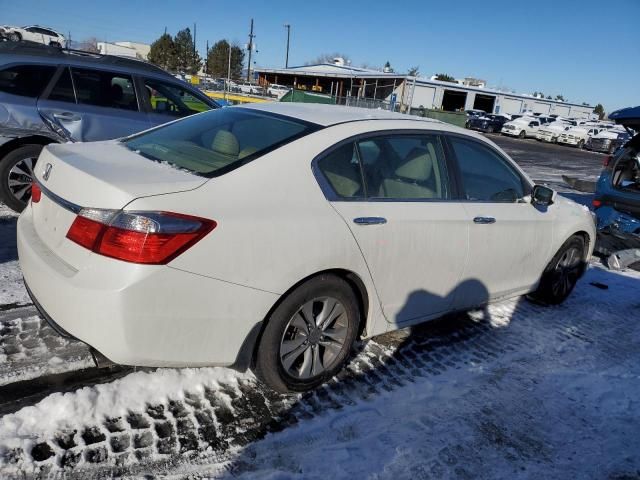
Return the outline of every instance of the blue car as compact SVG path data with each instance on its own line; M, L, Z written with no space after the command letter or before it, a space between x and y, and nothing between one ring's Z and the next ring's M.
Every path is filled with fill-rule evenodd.
M610 114L609 118L624 126L629 132L631 139L623 145L612 155L605 157L603 170L597 183L593 203L597 218L599 237L599 245L597 249L600 253L608 255L617 250L640 248L640 134L634 134L634 130L640 133L640 106L618 110Z

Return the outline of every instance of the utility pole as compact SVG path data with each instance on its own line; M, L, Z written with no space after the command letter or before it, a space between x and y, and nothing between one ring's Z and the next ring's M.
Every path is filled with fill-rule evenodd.
M228 89L230 93L230 84L231 64L231 57L232 47L230 43L228 45L228 73L225 91L225 101L228 99L227 90Z
M72 36L71 38L71 33L72 32L68 31L68 36L66 44L67 51L68 50L71 48L71 42Z
M207 39L206 44L206 48L205 67L205 75L208 75L209 73L208 63L209 51L209 44Z
M287 38L286 51L286 55L285 68L288 68L289 47L290 45L290 33L291 25L289 24L284 24L284 26L287 30Z
M253 34L253 30L254 22L252 17L251 21L250 26L249 40L247 50L248 48L248 55L247 74L247 78L246 79L248 83L250 81L251 67L251 58L253 47L253 38L256 36Z
M194 27L193 42L193 56L195 60L196 52L196 23L194 23Z

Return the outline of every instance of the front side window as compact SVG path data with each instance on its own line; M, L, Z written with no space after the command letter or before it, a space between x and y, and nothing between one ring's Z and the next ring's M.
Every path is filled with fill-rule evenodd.
M314 124L248 109L234 107L214 110L184 119L129 138L123 141L124 145L142 156L151 160L170 164L203 176L210 177L221 175L291 141L313 132L320 127Z
M51 79L57 67L44 65L19 65L0 70L0 91L15 95L35 98L39 96Z
M458 137L451 137L450 140L459 166L463 189L466 200L475 201L498 202L516 202L525 195L523 180L519 173L494 151L478 142L466 140Z
M152 111L155 113L176 117L182 117L212 109L209 105L189 92L187 89L156 80L146 79L144 82L149 98Z
M123 74L103 71L73 68L72 72L78 104L83 104L110 108L137 111L138 105L135 91L131 77Z
M368 197L405 200L414 199L449 199L449 183L443 151L438 135L395 135L371 138L357 143L362 156L363 170Z

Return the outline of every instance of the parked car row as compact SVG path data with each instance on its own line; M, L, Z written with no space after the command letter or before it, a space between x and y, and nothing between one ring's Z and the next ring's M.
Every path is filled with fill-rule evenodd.
M16 211L22 211L31 195L33 169L44 146L53 143L93 141L123 137L184 116L218 107L217 103L191 85L180 81L161 69L145 62L106 55L99 55L33 44L2 42L0 46L0 104L5 112L0 118L0 200Z

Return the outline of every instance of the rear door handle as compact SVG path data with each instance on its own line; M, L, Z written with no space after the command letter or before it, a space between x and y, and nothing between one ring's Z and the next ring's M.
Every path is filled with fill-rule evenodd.
M388 221L385 218L381 217L359 217L353 219L353 222L359 225L367 225L384 224Z
M479 224L492 224L496 222L496 219L493 217L486 217L478 216L480 217L476 217L473 219L474 223Z

